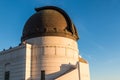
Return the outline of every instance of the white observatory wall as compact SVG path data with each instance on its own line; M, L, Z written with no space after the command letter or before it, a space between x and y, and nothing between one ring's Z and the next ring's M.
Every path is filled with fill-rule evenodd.
M87 63L79 62L79 66L80 76L80 80L90 80L90 75L89 68L89 64Z
M11 49L5 50L7 51L0 52L0 80L6 80L4 79L5 73L6 71L10 71L10 80L29 80L31 76L31 46L30 44L26 44L26 45L17 46L17 47Z
M52 79L56 77L61 74L63 74L65 71L69 70L72 65L76 65L78 60L78 56L79 52L77 42L75 40L63 37L51 36L47 36L43 37L40 37L29 39L25 42L28 43L29 43L33 45L32 50L32 79L35 80L40 80L41 74L41 70L45 70L46 76L46 80L54 80Z

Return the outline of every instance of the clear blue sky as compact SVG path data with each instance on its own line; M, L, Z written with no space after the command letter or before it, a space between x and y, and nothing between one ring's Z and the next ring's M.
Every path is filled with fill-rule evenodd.
M80 38L79 42L78 40L80 53L85 59L89 60L90 66L91 80L120 80L120 31L120 0L0 0L0 50L5 49L3 48L7 49L11 46L16 46L20 43L20 39L22 34L22 30L26 21L31 15L35 13L34 9L35 7L39 7L49 5L57 6L65 10L69 15L76 26L78 30Z

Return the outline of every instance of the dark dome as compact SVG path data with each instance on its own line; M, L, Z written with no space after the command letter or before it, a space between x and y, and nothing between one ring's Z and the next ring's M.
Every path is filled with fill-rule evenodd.
M71 38L75 40L78 40L78 35L75 27L71 21L68 15L61 9L57 7L49 6L45 6L47 7L37 8L34 10L38 11L30 17L26 23L24 27L22 36L21 41L24 41L28 39L37 37L46 36L59 36Z

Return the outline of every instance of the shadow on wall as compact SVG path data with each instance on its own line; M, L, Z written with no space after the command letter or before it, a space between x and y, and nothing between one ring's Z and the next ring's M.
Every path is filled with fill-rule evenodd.
M61 76L75 69L76 67L76 65L73 65L69 63L70 64L62 64L60 67L60 71L50 74L46 75L46 79L48 80L49 79L53 80L56 79Z
M62 64L60 67L60 71L53 73L45 75L45 79L48 80L54 80L63 75L77 68L77 65L73 65L69 63L70 64ZM28 78L27 80L34 80L32 78ZM44 79L40 79L38 80L42 80Z

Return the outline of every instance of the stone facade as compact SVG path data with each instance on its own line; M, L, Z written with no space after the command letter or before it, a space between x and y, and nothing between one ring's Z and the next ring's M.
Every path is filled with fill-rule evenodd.
M6 76L10 78L8 79L7 80L27 80L30 76L31 70L30 72L31 68L31 63L30 65L31 61L31 45L27 44L25 45L19 46L12 49L11 49L4 51L0 52L0 80L6 80L6 79L5 78L5 72L9 72L9 76Z
M79 52L77 43L73 40L68 38L60 37L56 37L50 36L48 37L41 37L29 39L22 45L5 51L0 52L0 80L5 80L5 73L6 71L10 71L10 80L40 80L41 78L41 71L44 70L45 70L45 76L46 80L89 80L89 66L87 62L82 61L82 59L79 59Z
M0 52L0 80L90 80L89 67L89 66L88 62L81 57L80 56L77 41L79 38L78 33L75 26L72 22L69 17L62 9L56 7L50 6L46 6L48 7L37 8L36 10L37 12L29 18L24 27L23 32L21 39L21 45L14 48L11 48L7 50Z

